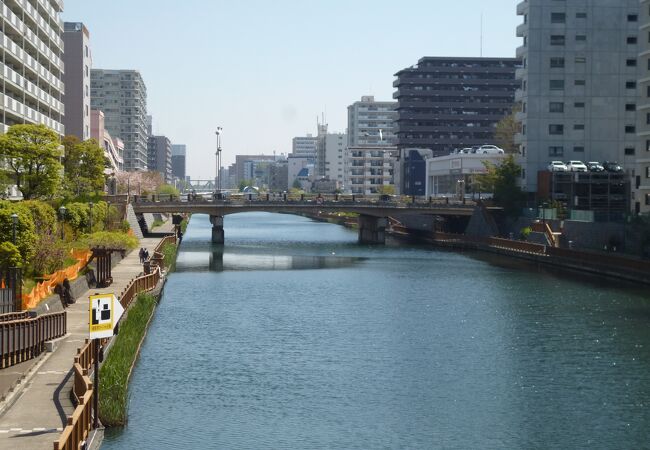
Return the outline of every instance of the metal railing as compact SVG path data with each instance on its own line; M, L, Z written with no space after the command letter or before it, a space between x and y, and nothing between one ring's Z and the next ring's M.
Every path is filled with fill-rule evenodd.
M0 368L5 368L36 357L44 351L46 342L64 336L67 329L67 314L66 311L25 318L12 313L8 320L0 320Z

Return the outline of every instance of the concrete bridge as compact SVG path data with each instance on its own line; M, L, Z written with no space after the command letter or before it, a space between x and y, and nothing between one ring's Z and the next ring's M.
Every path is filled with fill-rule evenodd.
M416 215L439 216L458 218L470 218L474 213L476 205L471 202L436 201L414 202L399 202L331 200L320 197L308 200L215 200L209 201L198 198L198 201L152 201L140 199L132 204L136 214L152 213L209 214L212 225L212 243L224 244L223 219L225 215L246 212L258 212L289 213L307 215L315 215L320 212L335 213L343 212L359 214L358 219L359 242L365 244L385 244L385 231L388 224L388 217L407 215Z

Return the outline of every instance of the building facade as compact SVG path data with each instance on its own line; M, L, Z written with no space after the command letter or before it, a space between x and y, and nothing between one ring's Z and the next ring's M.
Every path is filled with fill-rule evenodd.
M632 208L634 212L646 214L650 213L650 0L641 0L639 15L638 62L640 70L638 85L637 123L637 140L635 164L632 191Z
M63 123L64 111L64 88L63 77L64 71L63 52L64 48L63 33L63 23L60 18L63 7L63 0L53 0L33 2L27 1L7 0L0 3L0 59L2 76L0 78L0 133L4 133L9 126L16 124L43 124L63 136L65 131Z
M172 173L173 177L184 180L186 175L186 145L182 144L173 144L171 147L171 157Z
M338 181L342 185L344 181L345 173L345 150L347 146L347 135L343 133L327 133L327 124L320 124L317 145L317 151L316 170L318 178L325 178Z
M476 198L486 195L490 197L491 193L482 192L477 177L488 172L484 163L487 161L492 164L498 166L508 157L503 154L486 155L480 154L469 154L460 153L426 159L426 181L425 196L438 197L462 198L468 196Z
M416 65L397 72L393 86L398 90L392 95L397 101L397 145L399 149L410 148L426 148L432 150L434 155L450 154L454 149L494 143L495 125L513 110L515 92L519 84L515 77L515 71L519 64L516 58L468 58L446 57L425 57L420 59Z
M120 138L112 137L109 132L105 129L105 117L103 112L98 110L91 110L90 119L91 126L90 131L90 138L95 139L100 146L104 149L104 156L110 162L110 167L105 168L105 174L116 173L123 170L123 164L124 144Z
M299 157L309 158L311 162L315 162L317 155L317 143L318 139L310 134L307 134L307 136L299 137L294 137L292 141L292 155Z
M112 136L121 138L125 144L124 167L126 171L147 170L148 162L147 142L148 138L146 112L147 107L146 103L147 97L146 87L140 73L135 70L115 70L91 69L91 107L104 111L106 128Z
M347 132L348 140L347 147L370 146L374 147L381 146L394 146L397 141L396 132L397 106L397 102L389 101L387 102L375 101L373 96L363 96L360 101L354 103L348 107L348 127Z
M65 70L64 79L65 91L64 96L65 114L64 118L65 134L74 135L83 141L89 139L91 134L90 71L92 67L92 57L90 49L90 40L89 31L83 23L77 22L64 22L64 40L65 50L63 56Z
M524 40L516 53L523 67L517 71L517 78L522 84L515 97L522 107L516 118L522 126L516 140L520 148L521 184L525 191L537 192L538 178L551 160L617 161L631 174L636 163L638 90L639 67L649 58L639 58L639 44L647 46L647 32L639 38L639 0L584 0L577 2L550 0L529 0L518 3L517 12L524 20L517 30L517 35ZM647 7L641 15L645 18L648 14Z
M162 176L165 183L170 184L172 183L172 147L171 142L167 136L149 136L148 141L148 170L159 172Z
M363 145L359 146L348 147L346 153L346 167L344 183L345 191L354 194L373 194L382 193L382 189L387 186L393 186L393 177L394 163L397 153L397 148L393 146L380 145L374 146Z

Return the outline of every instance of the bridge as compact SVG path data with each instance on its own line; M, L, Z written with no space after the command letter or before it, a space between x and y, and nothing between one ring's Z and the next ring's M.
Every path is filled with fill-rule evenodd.
M381 201L346 199L337 197L333 198L318 197L310 199L293 200L289 199L259 199L207 200L200 197L194 201L169 200L139 199L132 204L136 214L152 213L183 214L208 214L212 225L212 243L224 244L223 218L227 215L244 212L258 212L289 213L303 215L316 215L321 212L332 213L358 213L358 224L359 242L363 244L385 244L385 232L388 225L388 217L407 215L416 215L439 216L458 218L470 218L478 206L472 202L455 202L448 199L440 199L421 202Z

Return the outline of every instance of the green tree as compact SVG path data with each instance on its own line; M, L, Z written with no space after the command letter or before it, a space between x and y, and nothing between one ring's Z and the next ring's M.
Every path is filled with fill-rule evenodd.
M105 182L104 172L105 164L105 158L103 149L98 145L97 141L92 139L81 142L76 136L66 136L63 140L65 155L63 159L64 173L64 189L69 196L91 196L103 190Z
M0 135L0 157L5 161L7 169L13 178L24 199L29 199L41 197L51 197L57 191L60 181L61 165L59 161L61 153L59 149L59 136L44 125L21 124L11 126L5 135Z
M300 181L296 178L293 183L292 186L292 188L297 189L302 189L302 185Z
M156 193L160 195L166 195L179 196L180 194L179 190L175 187L173 185L167 184L163 184L157 188Z
M19 251L23 261L30 261L35 251L37 243L37 236L31 212L22 202L18 203L13 203L3 200L0 204L0 241L5 242L13 242L13 221L12 214L17 214L18 218L16 226L16 241L15 245Z
M510 154L504 160L501 164L497 165L487 161L483 162L488 172L479 178L483 191L492 192L494 203L498 206L502 206L507 215L516 216L519 212L520 208L520 204L524 198L524 194L518 185L518 181L521 171L521 167L515 163L514 155Z
M0 242L0 268L4 269L12 267L22 267L21 255L17 247L10 242Z
M57 221L57 216L53 208L47 203L36 200L21 201L21 205L25 206L31 213L35 228L36 233L40 234L45 233L50 233L55 230Z
M382 195L394 195L395 193L395 186L393 185L382 185L377 188L377 192Z
M505 153L518 153L518 147L515 143L515 135L521 131L521 124L517 122L515 117L517 112L521 109L518 105L513 108L512 112L497 123L494 136L496 142L498 146L504 149Z

